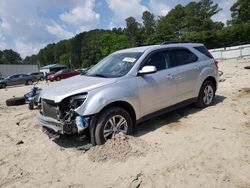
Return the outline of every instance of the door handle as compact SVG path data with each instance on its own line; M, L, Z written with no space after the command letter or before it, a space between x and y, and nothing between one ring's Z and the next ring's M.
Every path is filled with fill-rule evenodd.
M164 78L169 79L173 79L174 78L173 75L169 74Z

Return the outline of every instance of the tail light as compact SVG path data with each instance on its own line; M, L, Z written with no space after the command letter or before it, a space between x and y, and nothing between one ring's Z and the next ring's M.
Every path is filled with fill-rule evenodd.
M218 61L214 60L214 63L217 69L218 69Z

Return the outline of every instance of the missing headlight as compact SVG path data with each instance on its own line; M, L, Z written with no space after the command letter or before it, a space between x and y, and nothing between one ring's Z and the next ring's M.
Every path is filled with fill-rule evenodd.
M86 98L86 95L77 95L72 97L71 97L69 101L70 105L70 108L75 109L82 105Z

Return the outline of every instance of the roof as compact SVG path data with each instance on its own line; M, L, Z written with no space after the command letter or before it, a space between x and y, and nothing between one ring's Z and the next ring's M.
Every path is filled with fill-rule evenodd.
M40 68L42 69L46 69L53 68L64 67L68 67L64 65L54 64L50 64L48 65L47 65L43 67Z
M204 44L198 43L192 43L186 42L188 43L177 43L157 45L153 45L145 46L130 48L118 51L116 52L119 53L136 52L141 53L139 52L144 52L149 49L155 49L167 47L183 47L187 46L185 47L196 46L200 46Z

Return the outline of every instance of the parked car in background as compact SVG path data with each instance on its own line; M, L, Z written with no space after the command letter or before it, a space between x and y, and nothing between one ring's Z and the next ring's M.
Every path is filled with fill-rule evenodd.
M85 134L90 135L92 144L102 144L108 139L112 138L120 132L126 134L130 134L135 129L136 124L161 114L189 104L194 103L199 107L203 108L207 107L213 103L218 85L218 63L212 56L203 44L195 43L168 43L161 45L147 46L128 49L118 51L110 55L101 61L92 68L84 75L71 78L43 89L40 96L41 100L41 109L39 115L39 119L42 125L46 130L59 134Z
M80 73L80 71L68 69L64 69L64 70L59 71L54 74L52 74L48 76L48 80L53 81L60 81L61 79L65 79L73 76L81 74Z
M2 80L0 80L0 88L5 88L6 86L10 86L24 84L29 85L33 84L33 82L37 81L37 80L36 76L24 74L17 74L15 75L9 76L6 78Z
M46 78L45 77L43 72L33 72L35 73L30 73L30 75L36 76L37 79L41 81L42 81Z

